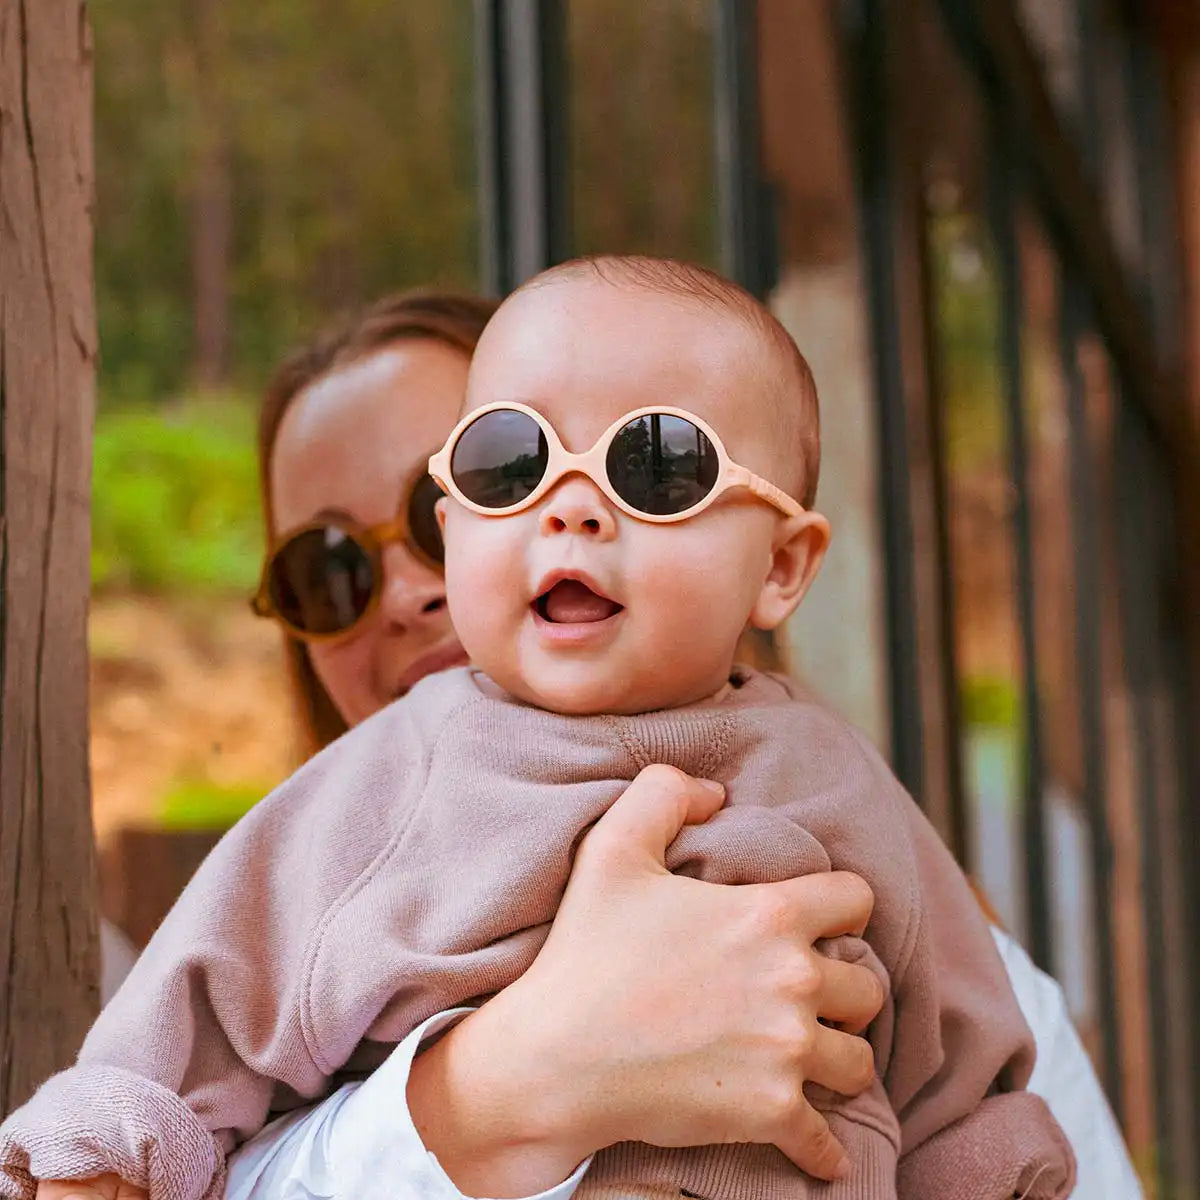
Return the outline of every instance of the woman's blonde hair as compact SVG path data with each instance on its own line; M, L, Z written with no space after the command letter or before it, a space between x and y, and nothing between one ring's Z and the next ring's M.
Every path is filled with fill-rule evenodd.
M264 393L260 413L257 442L262 503L269 546L277 535L270 484L272 458L280 426L293 400L312 383L401 340L431 339L460 350L470 358L484 327L497 307L496 301L470 295L430 291L412 291L385 297L357 316L327 330L289 354L280 365ZM285 634L287 664L306 755L319 751L346 731L348 726L315 673L304 642ZM787 672L787 655L781 639L773 632L747 629L738 646L737 661L762 670Z

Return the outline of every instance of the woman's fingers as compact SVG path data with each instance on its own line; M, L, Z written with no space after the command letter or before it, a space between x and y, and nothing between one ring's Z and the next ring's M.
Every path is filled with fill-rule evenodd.
M806 1060L806 1077L810 1081L844 1096L857 1096L869 1086L875 1077L875 1066L872 1048L864 1038L820 1025L814 1036L812 1046Z
M810 874L769 886L787 890L797 909L797 934L810 945L822 938L829 938L847 934L861 935L865 929L873 908L874 896L868 884L860 877L850 872L836 871Z
M861 1033L877 1017L885 998L883 985L875 973L863 965L824 958L821 964L822 980L818 1003L818 1015L826 1021L836 1024L850 1034Z
M586 836L580 848L582 860L599 857L608 862L618 859L641 862L648 856L659 865L663 864L666 850L685 824L700 823L709 819L722 805L725 791L720 784L693 778L670 766L655 764L644 768Z
M794 1120L789 1120L787 1128L774 1141L778 1148L802 1170L819 1179L832 1180L843 1177L850 1165L846 1153L831 1131L825 1118L813 1108L807 1100L802 1099L796 1110Z

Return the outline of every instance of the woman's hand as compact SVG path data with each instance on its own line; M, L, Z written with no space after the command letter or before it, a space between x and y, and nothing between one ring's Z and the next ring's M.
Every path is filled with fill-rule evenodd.
M37 1183L36 1200L147 1200L148 1191L127 1183L113 1173L85 1180L44 1180Z
M409 1107L423 1140L462 1191L473 1195L531 1196L563 1180L588 1154L621 1140L637 1140L670 1147L737 1141L775 1144L806 1172L833 1179L846 1168L844 1151L801 1091L806 1079L851 1096L871 1083L874 1065L866 1040L819 1023L818 1016L855 1032L873 1020L883 1001L881 985L867 968L826 959L812 949L816 939L864 930L873 902L868 886L855 875L815 874L775 884L725 887L669 874L663 864L665 850L685 823L705 822L723 803L721 786L691 779L667 766L645 769L584 839L549 938L529 971L415 1060L409 1084Z

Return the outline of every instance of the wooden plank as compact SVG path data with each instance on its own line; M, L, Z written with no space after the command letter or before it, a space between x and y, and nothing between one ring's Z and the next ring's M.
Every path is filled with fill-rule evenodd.
M22 1102L45 1076L69 1063L98 1005L98 959L87 755L86 620L88 589L90 459L96 342L92 273L92 39L84 0L0 0L0 533L0 1116Z

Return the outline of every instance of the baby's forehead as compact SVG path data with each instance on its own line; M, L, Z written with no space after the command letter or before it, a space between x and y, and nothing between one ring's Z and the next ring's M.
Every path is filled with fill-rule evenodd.
M730 387L750 384L774 355L768 338L731 305L625 281L613 281L583 272L539 280L509 297L485 332L476 354L473 387L506 386L512 377L534 381L541 377L550 388L557 379L600 384L619 374L629 385L663 383L674 380L685 386L697 376Z

